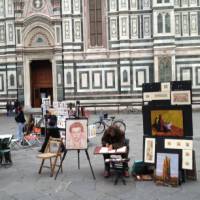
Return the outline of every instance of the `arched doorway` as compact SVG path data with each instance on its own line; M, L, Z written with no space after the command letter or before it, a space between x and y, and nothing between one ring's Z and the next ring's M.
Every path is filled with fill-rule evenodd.
M32 107L40 107L41 105L42 98L44 98L50 96L52 102L53 97L53 93L52 74L52 65L50 61L48 60L35 60L30 63L30 74L31 80L30 78L31 84L30 83L31 89L31 103Z

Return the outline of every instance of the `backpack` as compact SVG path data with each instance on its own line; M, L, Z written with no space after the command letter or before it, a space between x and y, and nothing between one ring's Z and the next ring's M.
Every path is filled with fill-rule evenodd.
M149 174L150 172L148 165L146 164L142 161L134 161L132 168L131 174L134 175L136 175Z

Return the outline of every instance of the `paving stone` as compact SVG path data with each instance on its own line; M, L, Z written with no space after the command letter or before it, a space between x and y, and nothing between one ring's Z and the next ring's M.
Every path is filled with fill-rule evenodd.
M84 151L81 151L80 156L80 170L78 169L77 160L77 151L70 151L67 155L63 167L63 172L58 175L57 180L55 180L49 176L51 172L47 169L44 169L41 175L37 173L40 165L40 160L36 158L39 147L27 148L22 148L12 151L12 155L13 165L8 168L0 167L0 200L62 200L66 199L75 200L145 200L169 200L173 199L182 200L199 200L200 194L200 181L188 181L177 188L169 187L157 186L152 182L137 182L131 177L127 179L127 185L123 185L120 180L116 186L113 184L114 176L106 179L103 176L104 167L102 155L93 155L93 152L96 145L100 145L102 135L99 135L95 138L90 140L88 152L89 152L91 163L97 180L93 180L93 179L87 158ZM143 127L141 114L134 115L132 114L121 114L116 117L121 118L126 122L127 126L126 136L130 139L130 158L129 167L133 165L134 160L142 160ZM196 156L198 175L200 177L200 122L200 113L194 111L193 116L194 148L196 152ZM0 116L0 134L16 133L16 124L13 117L8 117ZM89 125L99 117L93 114L89 120Z

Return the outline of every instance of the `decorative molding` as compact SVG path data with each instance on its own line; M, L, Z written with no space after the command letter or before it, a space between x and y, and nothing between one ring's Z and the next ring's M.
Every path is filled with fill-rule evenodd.
M151 15L143 15L143 34L144 38L151 38Z
M98 71L92 71L92 89L102 89L102 71L100 70Z
M197 36L198 34L198 13L196 12L190 12L190 30L191 36Z
M73 14L80 14L81 12L81 4L80 0L73 0Z
M115 41L118 40L118 22L117 17L110 17L110 39L111 41Z
M7 93L6 86L7 88L6 83L6 72L4 72L0 71L0 94L3 95L1 94L6 94Z
M81 19L76 19L78 18L74 19L74 42L81 42L82 40L82 26Z
M64 85L66 88L70 88L74 87L74 70L72 69L64 69ZM68 79L72 78L71 79L71 80Z
M130 10L132 11L133 10L137 10L138 4L138 0L130 0Z
M48 46L46 47L53 46L55 44L54 39L54 37L52 37L51 33L45 29L41 27L34 27L29 34L27 34L24 38L24 46L27 47L35 47L37 43L38 46ZM39 39L37 42L36 39Z
M4 18L4 13L5 9L4 0L0 0L0 18Z
M44 1L42 0L33 0L32 3L33 9L40 10L42 9L44 5Z
M175 34L178 36L182 35L181 34L181 15L179 14L175 14Z
M7 72L8 80L8 89L17 89L17 84L16 71L9 71ZM12 79L13 77L13 80L10 80ZM12 82L13 81L13 84Z
M150 0L143 0L143 8L144 10L149 9L150 9L151 4Z
M44 33L40 32L35 33L33 36L32 36L28 45L29 46L31 47L36 46L50 46L52 45L49 40L48 36Z
M119 30L120 40L124 40L129 39L129 17L126 15L120 15L119 18L119 26L120 32Z
M119 6L118 4L119 11L129 10L128 9L128 1L126 0L118 0Z
M72 13L71 6L71 0L62 0L62 6L63 14L71 14Z
M128 66L126 67L125 65L124 67L120 67L121 82L121 86L123 87L124 86L130 86L130 67Z
M79 72L79 85L80 89L89 89L90 87L89 76L89 72L87 71L81 71L83 72Z
M115 71L113 70L108 70L106 71L105 72L105 88L110 89L110 88L114 89L115 87Z
M182 13L182 28L183 36L188 36L189 34L189 26L188 13L184 12L186 13Z
M138 29L139 31L138 26L138 16L136 15L137 16L133 15L132 15L130 19L131 21L131 39L137 39L138 37Z
M64 18L63 21L63 42L72 42L72 19L70 18Z
M117 10L117 0L109 0L109 11L112 12L116 12Z
M134 66L133 69L133 90L136 91L141 91L142 89L142 84L144 83L148 83L149 81L149 66Z

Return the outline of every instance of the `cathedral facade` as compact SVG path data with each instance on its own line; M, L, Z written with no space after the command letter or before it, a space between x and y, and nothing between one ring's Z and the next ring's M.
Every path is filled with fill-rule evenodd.
M0 0L0 103L5 104L7 100L20 100L27 108L40 107L41 97L50 96L55 101L63 100L72 101L79 100L83 103L114 102L126 102L141 101L142 96L141 92L143 83L160 81L164 82L178 80L192 80L193 98L200 99L200 0Z

